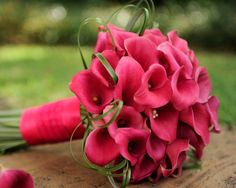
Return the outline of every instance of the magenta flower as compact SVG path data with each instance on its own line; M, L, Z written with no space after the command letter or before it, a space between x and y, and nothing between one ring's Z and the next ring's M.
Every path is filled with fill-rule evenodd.
M86 141L85 148L85 152L86 154L88 159L93 163L98 165L103 166L108 164L114 160L120 155L118 146L113 139L109 134L107 129L103 128L96 128L98 129L94 129L89 135Z
M146 152L146 143L150 133L149 131L144 129L126 128L121 128L123 129L118 129L117 132L115 139L116 144L119 146L120 154L125 158L130 161L132 166L135 165L139 158L140 157Z
M95 53L99 52L103 52L105 50L110 50L114 49L114 48L111 42L109 41L108 43L107 37L107 33L103 31L102 32L102 28L101 30L98 34L96 45L94 51Z
M93 113L97 113L97 114L102 112L105 106L111 102L113 98L113 90L109 88L102 83L99 78L94 75L90 70L84 70L75 75L70 84L70 88L77 96L80 100L83 105L89 112Z
M122 57L115 71L118 77L118 82L114 92L114 98L123 100L124 104L125 105L129 106L133 106L138 112L143 111L144 107L136 102L135 103L134 96L134 95L140 86L141 84L141 79L144 73L143 69L142 68L139 63L132 58L130 57Z
M157 108L166 105L170 100L172 96L172 91L170 82L167 77L165 69L160 65L158 64L154 64L152 65L151 65L147 72L146 71L142 78L142 83L140 87L136 93L135 92L134 98L136 102L147 107L153 108Z
M159 29L146 29L143 36L144 37L155 43L156 45L157 46L163 42L167 41L167 37L163 35Z
M149 110L149 115L151 126L151 128L154 134L161 139L165 141L170 142L174 141L176 138L178 121L179 113L177 110L175 110L171 104L168 104L160 108L154 109Z
M8 169L6 170L2 170L0 173L0 187L3 188L34 188L33 177L32 179L31 175L21 170L13 169Z

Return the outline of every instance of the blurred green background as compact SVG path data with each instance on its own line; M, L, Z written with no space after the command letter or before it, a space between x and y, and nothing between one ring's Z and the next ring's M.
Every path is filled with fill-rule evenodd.
M0 88L0 108L24 108L28 106L35 105L65 97L72 96L68 88L68 84L71 78L77 71L82 69L82 65L80 59L77 46L77 34L80 21L87 17L95 17L108 18L115 10L123 5L127 1L108 1L102 0L98 1L94 0L81 1L63 0L43 0L39 1L35 0L0 0ZM176 29L181 36L189 41L189 46L195 50L202 66L207 67L211 76L213 84L213 94L219 96L221 102L220 115L220 122L229 126L236 125L236 96L234 92L236 88L236 1L230 0L221 1L219 0L197 0L193 1L185 0L158 0L156 3L156 19L159 24L160 29L165 33L172 29ZM92 48L96 39L97 29L95 24L90 24L83 30L81 39L82 44L86 45L83 50L87 59L91 58ZM117 24L121 25L125 23L130 13L126 11L122 11L114 21Z

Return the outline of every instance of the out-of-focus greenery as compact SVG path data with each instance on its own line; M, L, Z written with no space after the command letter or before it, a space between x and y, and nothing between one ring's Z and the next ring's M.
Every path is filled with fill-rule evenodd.
M0 0L0 43L29 43L64 44L75 44L77 41L77 33L79 24L81 20L87 17L96 17L108 18L111 13L119 7L122 6L119 2L127 3L129 1L87 0L89 1L55 0L48 1L44 0L39 1L33 0L29 1L25 0ZM236 1L230 0L221 1L217 0L169 0L167 1L161 0L156 1L157 8L156 17L161 29L165 33L171 29L175 29L193 45L215 49L236 50ZM84 31L81 39L83 43L89 44L93 44L96 37L97 29L95 24L90 24ZM129 15L129 11L124 11L116 18L115 23L121 24L127 20Z
M53 47L31 46L6 46L0 48L0 76L1 96L14 108L21 108L29 106L36 105L55 100L69 96L73 96L68 87L71 77L78 71L82 69L82 64L79 57L78 49L71 47ZM201 52L196 52L199 58L202 66L206 66L212 79L213 87L213 93L219 97L221 104L219 115L220 121L223 124L235 125L236 119L236 95L232 94L236 87L236 55L223 53ZM87 61L91 58L92 48L83 48Z

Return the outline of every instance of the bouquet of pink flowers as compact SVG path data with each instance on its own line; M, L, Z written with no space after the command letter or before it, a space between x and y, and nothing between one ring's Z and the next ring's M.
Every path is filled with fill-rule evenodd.
M98 37L91 64L87 67L81 48L80 51L85 69L77 73L73 78L70 84L70 89L77 97L63 100L37 107L28 109L22 114L18 129L17 125L11 136L6 138L0 132L0 152L22 145L32 145L59 142L83 138L82 145L83 158L86 166L108 177L111 183L115 186L115 180L120 181L123 188L130 182L135 183L147 179L154 183L163 177L180 175L183 167L198 167L205 146L210 143L210 132L220 132L217 114L219 102L215 96L211 96L211 84L207 70L200 66L195 54L188 46L187 42L178 36L176 31L171 31L165 36L158 28L152 28L153 23L151 13L155 12L152 2L144 1L148 8L138 7L142 4L135 5L138 15L144 15L143 23L138 31L134 33L135 24L139 17L134 15L128 25L127 30L108 24L101 23L100 19L95 19L100 22ZM5 122L16 115L2 112L0 121ZM1 125L1 129L9 133L13 126L5 123Z

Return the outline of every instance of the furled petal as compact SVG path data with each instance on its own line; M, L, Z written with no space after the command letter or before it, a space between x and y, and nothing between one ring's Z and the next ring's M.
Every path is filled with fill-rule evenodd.
M178 36L176 31L174 30L172 31L167 34L168 38L168 39L171 43L174 46L183 52L188 55L189 54L189 50L187 41L183 39Z
M143 36L146 38L147 38L151 41L155 43L156 45L157 46L162 43L162 42L167 41L167 37L163 35L159 29L146 29Z
M165 69L160 65L158 64L152 64L149 69L143 76L142 80L142 84L141 86L135 94L134 98L136 102L150 108L157 108L166 105L170 100L172 96L172 91L170 82L167 77Z
M156 45L148 39L143 37L134 37L136 38L132 38L125 40L125 47L129 55L129 56L133 57L136 61L140 63L140 64L144 70L145 71L147 71L150 66L151 65L157 63L158 63Z
M209 113L211 119L211 123L212 123L214 127L213 128L214 131L218 133L218 132L222 131L221 130L218 123L218 113L219 103L220 105L218 98L214 96L213 95L210 99L209 97L208 103L205 105L207 105L207 109Z
M98 34L96 45L94 51L95 53L100 52L100 53L104 51L105 50L110 50L114 49L113 45L112 44L107 38L107 32L100 31Z
M130 161L132 166L135 165L139 157L141 157L146 151L146 145L147 139L150 133L148 130L131 128L122 128L118 130L115 138L115 142L119 145L121 155L125 158Z
M168 142L171 142L176 139L177 130L178 118L179 114L178 111L173 108L172 105L168 104L158 109L153 109L149 111L149 115L151 124L151 128L155 135L161 139Z
M195 154L198 159L201 159L203 152L203 150L205 146L200 136L195 133L192 127L189 126L182 122L180 122L179 126L178 124L178 128L177 132L178 138L187 139L190 141L190 145L192 145L195 149Z
M205 105L204 104L196 103L196 104L189 108L184 110L180 113L180 120L193 127L194 131L201 137L205 145L209 144L210 138L209 128L210 124L210 117L208 113L208 111Z
M83 105L89 112L94 113L101 113L105 106L112 101L113 97L113 90L104 85L100 80L100 79L95 76L92 72L88 70L84 70L75 75L70 84L70 88L78 97Z
M111 87L115 84L112 78L106 69L103 65L99 60L98 58L94 58L91 64L91 71L104 83L107 87ZM119 57L115 51L110 50L106 50L101 53L103 56L109 63L114 70L115 70L116 67L118 63L119 59Z
M187 140L182 139L178 139L174 141L174 142L167 146L166 153L168 157L169 161L166 161L166 166L163 166L162 169L163 176L166 177L174 173L176 169L181 168L182 166L183 161L186 159L186 153L185 153L189 148L189 141Z
M180 50L175 47L169 42L162 42L157 48L158 52L158 56L160 64L161 64L169 69L168 72L169 74L173 74L174 72L178 70L178 68L183 66L183 73L187 78L191 78L193 70L193 66L191 61L189 57L184 53Z
M119 156L119 150L118 146L115 142L110 136L107 129L103 128L97 128L90 133L86 141L85 148L85 152L88 158L92 163L103 166L109 163L115 159Z
M141 84L141 79L144 73L143 69L142 68L139 63L132 58L130 57L122 57L115 71L118 77L118 82L115 89L114 96L115 99L119 99L123 100L124 104L129 106L133 106L138 111L142 111L144 107L140 105L134 101L134 95L136 91L137 91Z
M188 79L183 76L183 67L181 67L175 72L171 79L171 84L173 92L172 102L175 108L180 111L187 108L195 103L199 95L199 88L195 80L191 79Z
M140 113L136 111L133 107L129 106L123 106L123 107L120 113L116 119L108 128L109 133L114 139L116 135L118 129L123 128L133 127L134 128L139 129L143 128L144 122L143 118ZM107 124L111 119L114 114L115 113L112 113L103 118ZM111 107L110 108L109 106L104 109L104 112L108 111Z
M150 176L157 167L159 165L153 159L148 156L148 154L144 154L144 155L140 157L138 161L134 167L133 171L132 172L132 182L136 183Z
M151 134L148 139L147 142L146 148L147 150L148 155L154 160L157 161L159 161L164 158L166 147L166 146L165 142L160 139L153 134Z
M192 63L193 67L193 75L192 73L193 77L196 73L196 71L199 66L199 62L193 50L190 50L189 55L189 57Z
M0 187L3 188L34 188L33 177L32 179L31 175L21 170L13 169L6 169L8 170L4 170L0 171Z
M206 69L202 67L198 67L196 71L195 80L197 83L199 87L199 96L197 102L202 103L203 103L207 102L211 91L211 83L209 78L208 73Z

